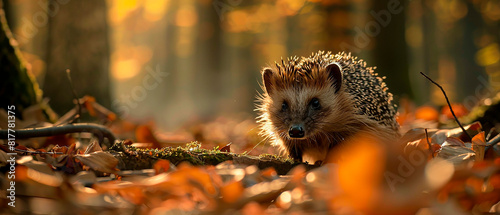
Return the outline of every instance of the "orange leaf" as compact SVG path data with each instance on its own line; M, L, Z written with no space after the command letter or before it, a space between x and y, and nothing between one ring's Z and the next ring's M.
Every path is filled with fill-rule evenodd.
M467 115L468 111L463 104L451 104L451 106L457 118ZM449 119L454 119L449 107L447 106L443 106L442 110L441 108L441 113Z
M96 116L96 112L93 106L93 103L95 103L95 98L91 96L84 96L83 100L84 100L83 104L87 110L89 114L89 115L94 116Z
M118 190L118 193L123 197L129 201L135 204L139 205L143 203L145 199L145 196L143 192L143 188L142 188L138 186L131 186L129 187L128 187Z
M154 135L154 134L150 126L146 125L139 125L136 129L135 133L137 141L137 142L144 143L151 143L154 145L150 148L161 148L160 142L157 139Z
M167 172L169 170L170 166L170 162L168 160L160 159L155 163L153 168L155 171L155 173L156 175L160 173Z
M238 200L243 193L244 189L244 188L240 181L234 181L222 186L220 190L223 201L230 203L232 203Z
M434 158L440 149L441 149L441 145L433 143L432 145L431 143L431 147L433 154Z
M485 132L483 131L476 135L472 138L472 143L475 144L482 145L486 145L485 134Z
M439 115L438 111L434 108L430 106L420 106L415 112L415 118L417 119L421 119L429 121L437 121L439 117Z
M473 137L472 140L472 149L475 153L476 156L475 157L476 161L480 161L484 160L485 151L486 143L485 136L485 132L483 131Z
M496 174L491 176L490 175L489 182L493 187L493 188L498 189L500 189L500 174Z
M267 168L261 171L261 175L264 177L268 178L272 178L278 175L277 174L277 173L275 169L273 168L275 167L270 167L268 168Z
M340 187L344 191L349 202L352 206L363 211L370 210L379 192L379 184L383 177L384 171L384 167L386 160L385 153L381 147L382 144L374 137L367 135L358 135L346 141L352 147L348 147L338 152L340 157L338 164L338 178Z

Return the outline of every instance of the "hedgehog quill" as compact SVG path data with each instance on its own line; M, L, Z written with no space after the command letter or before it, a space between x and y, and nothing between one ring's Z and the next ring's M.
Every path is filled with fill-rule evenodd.
M395 107L391 103L393 98L382 78L375 73L373 67L367 67L364 61L345 53L332 54L319 51L306 58L291 57L278 63L271 67L267 67L262 70L263 88L264 93L260 95L257 109L260 113L258 119L261 129L261 135L271 140L272 145L280 147L289 157L301 161L306 161L311 163L322 162L326 159L330 150L341 144L347 139L360 132L365 132L373 136L390 139L398 136L398 124L395 119L396 113Z

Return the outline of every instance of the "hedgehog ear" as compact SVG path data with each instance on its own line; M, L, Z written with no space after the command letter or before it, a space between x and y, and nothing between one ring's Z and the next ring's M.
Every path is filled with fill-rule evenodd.
M327 74L328 72L329 78L332 82L332 86L335 88L335 92L337 92L340 90L342 83L342 71L341 66L335 63L331 63L333 64L329 64L326 68L326 69Z
M270 95L273 89L273 85L272 82L273 72L271 68L269 67L267 67L262 70L262 76L264 84L265 90L269 96L269 93Z

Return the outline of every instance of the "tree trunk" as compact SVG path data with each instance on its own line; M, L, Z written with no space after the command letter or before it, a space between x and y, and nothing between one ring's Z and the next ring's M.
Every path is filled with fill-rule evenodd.
M374 33L373 36L374 47L372 57L374 61L370 65L378 67L377 68L376 72L382 76L386 76L387 78L386 82L390 91L395 95L407 95L412 97L412 94L410 86L410 80L408 70L408 62L407 45L405 39L405 27L406 15L405 15L407 3L403 4L403 2L398 6L389 6L393 5L393 1L387 0L382 1L373 1L373 9L369 13L366 29L374 32L366 32L367 34ZM372 27L368 27L373 23L381 29L377 31ZM391 14L386 18L381 14Z
M45 95L51 99L50 101L55 111L59 114L63 114L74 106L73 101L74 97L71 91L71 87L65 73L67 69L71 69L71 74L75 89L79 97L86 95L90 95L95 97L97 102L106 107L110 107L109 67L109 54L108 31L106 5L106 1L96 0L89 0L85 1L71 1L66 4L61 6L57 16L50 17L49 26L49 43L47 57L47 70L44 87ZM48 3L57 4L55 0L52 0Z
M26 63L22 57L16 41L13 37L6 20L5 15L0 2L0 68L2 78L0 82L0 108L7 110L9 106L14 106L16 115L16 118L23 119L22 113L24 109L33 105L40 104L42 93L35 79L30 70L26 67ZM46 106L42 106L42 109L49 120L54 120L50 107ZM5 128L5 125L0 125L0 127Z

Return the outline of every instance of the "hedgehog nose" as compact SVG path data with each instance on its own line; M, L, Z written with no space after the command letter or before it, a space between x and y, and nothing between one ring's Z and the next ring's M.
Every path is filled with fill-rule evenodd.
M289 130L289 134L290 138L300 138L304 137L305 133L303 127L300 125L292 125Z

